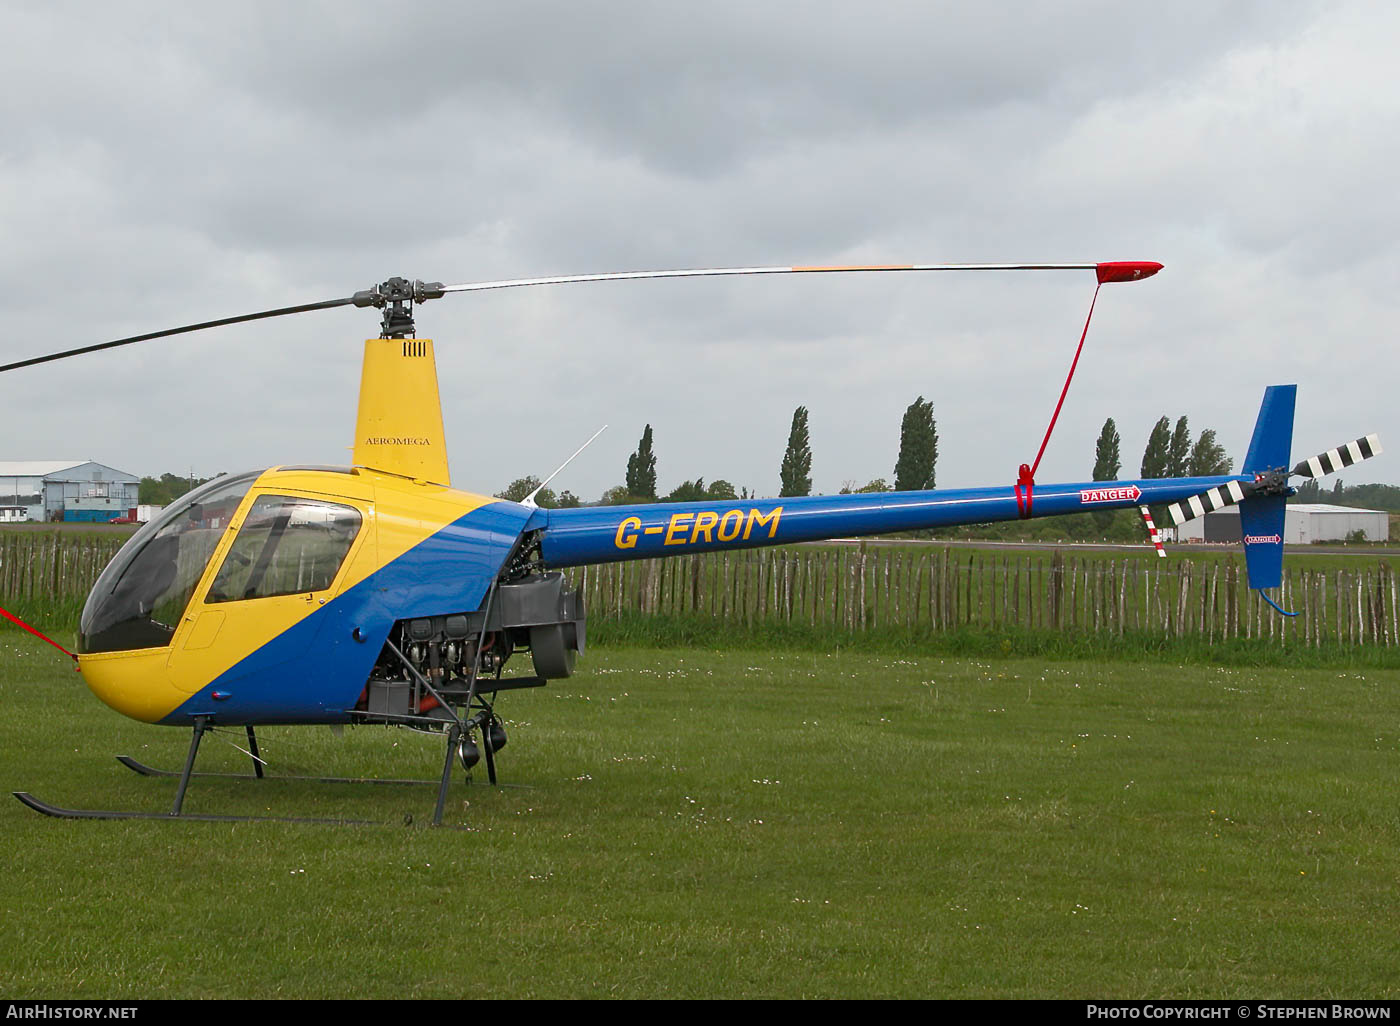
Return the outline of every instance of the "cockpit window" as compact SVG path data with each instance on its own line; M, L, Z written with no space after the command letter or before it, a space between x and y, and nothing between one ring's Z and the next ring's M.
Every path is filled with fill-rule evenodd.
M80 621L78 652L92 653L168 646L195 588L236 510L261 471L217 478L176 501L134 535L102 573L88 599Z
M322 591L330 588L362 524L359 512L352 507L310 498L263 494L255 499L205 601L213 603Z

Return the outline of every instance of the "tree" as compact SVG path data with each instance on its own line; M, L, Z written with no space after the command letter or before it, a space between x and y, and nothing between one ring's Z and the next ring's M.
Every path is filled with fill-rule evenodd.
M798 406L794 412L787 447L780 468L781 488L780 497L809 495L811 490L811 454L808 424L808 409L804 406Z
M1169 444L1167 465L1165 477L1183 477L1187 475L1191 450L1191 439L1187 417L1183 416L1178 419Z
M147 505L166 506L196 487L206 483L213 478L195 478L165 473L158 479L150 477L141 478L138 488L138 504ZM224 476L222 472L215 476Z
M651 426L647 423L636 452L629 457L627 469L626 486L629 494L636 497L655 500L656 496L656 459L652 449L653 434Z
M716 479L705 488L705 498L715 500L732 500L740 498L733 485L725 479Z
M1302 503L1317 503L1321 501L1322 493L1320 482L1316 479L1307 479L1297 487L1296 495L1288 501Z
M531 475L515 480L502 493L496 493L496 497L515 502L521 502L536 489L540 486L541 482L539 478ZM559 504L553 489L543 488L535 498L537 505L547 508L556 508Z
M1212 429L1204 429L1191 450L1187 470L1190 476L1209 476L1230 474L1233 464L1232 459L1227 456L1224 447L1216 443L1216 432Z
M891 487L885 479L881 478L870 481L862 487L857 487L855 480L849 479L844 482L838 494L844 495L853 494L859 494L892 491Z
M1171 430L1169 418L1163 415L1158 421L1150 433L1141 464L1140 477L1144 479L1165 477L1167 473L1171 435Z
M704 484L703 478L698 478L693 481L684 481L660 501L667 502L689 502L702 501L707 497Z
M927 401L920 395L906 410L902 421L899 457L894 469L895 491L925 490L935 487L936 462L938 454L938 441L932 403Z
M1110 417L1106 420L1096 445L1096 456L1091 480L1098 481L1116 480L1121 470L1120 439L1114 420Z
M1096 458L1092 473L1092 481L1109 481L1117 479L1121 469L1120 444L1121 440L1114 421L1111 417L1106 420L1096 444ZM1115 510L1095 510L1092 517L1101 532L1107 532L1115 518Z

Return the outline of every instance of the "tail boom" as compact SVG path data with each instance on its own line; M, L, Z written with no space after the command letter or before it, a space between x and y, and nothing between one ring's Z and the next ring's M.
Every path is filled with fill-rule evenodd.
M969 524L1016 520L1023 515L1013 488L1008 487L778 498L772 499L549 510L540 549L545 563L553 568L648 558L657 558ZM1036 485L1031 514L1035 518L1184 501L1206 490L1252 479L1239 476L1207 477Z

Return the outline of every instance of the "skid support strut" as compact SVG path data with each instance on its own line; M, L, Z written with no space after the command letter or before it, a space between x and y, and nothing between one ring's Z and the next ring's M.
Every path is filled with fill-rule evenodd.
M255 774L258 779L264 778L263 760L260 758L258 746L253 726L250 724L246 726L246 732L249 745L249 753L253 761Z
M179 816L192 773L195 760L207 723L207 718L202 716L195 719L191 742L173 806L170 816Z
M446 799L447 792L450 785L453 764L462 736L461 728L455 722L448 727L446 751L437 799L433 819L433 826L441 825Z

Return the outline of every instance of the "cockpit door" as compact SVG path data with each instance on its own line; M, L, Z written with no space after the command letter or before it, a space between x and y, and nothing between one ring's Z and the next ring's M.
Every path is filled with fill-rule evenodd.
M192 694L244 663L256 661L258 670L297 658L306 648L273 645L274 640L314 614L335 596L353 554L367 542L369 512L338 497L261 492L253 495L216 572L192 602L177 631L167 666L171 680L180 690Z

